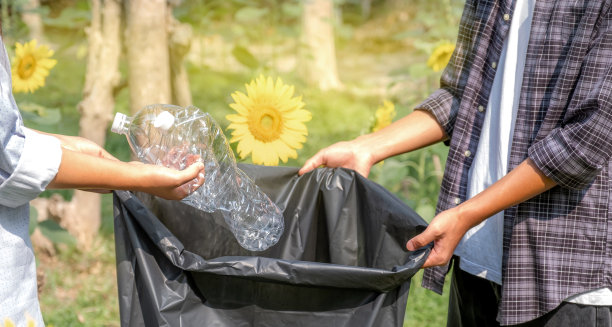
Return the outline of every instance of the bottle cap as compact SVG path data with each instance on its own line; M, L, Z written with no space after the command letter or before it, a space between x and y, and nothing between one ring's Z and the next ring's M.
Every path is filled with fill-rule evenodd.
M125 123L127 120L127 115L126 115L122 113L116 113L114 120L111 127L111 131L118 134L123 134L125 129Z

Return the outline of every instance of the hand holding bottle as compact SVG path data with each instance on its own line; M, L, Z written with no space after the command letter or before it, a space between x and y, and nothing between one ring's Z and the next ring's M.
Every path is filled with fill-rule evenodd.
M192 106L186 108L170 105L158 104L145 107L131 118L118 112L113 123L112 131L126 136L132 150L142 162L178 169L183 169L196 160L200 160L204 164L205 176L203 184L196 181L189 184L192 188L203 185L182 201L194 207L207 212L219 211L223 214L225 221L242 247L252 251L262 251L277 243L283 233L284 223L282 212L255 184L247 175L238 168L232 151L221 129L211 116Z

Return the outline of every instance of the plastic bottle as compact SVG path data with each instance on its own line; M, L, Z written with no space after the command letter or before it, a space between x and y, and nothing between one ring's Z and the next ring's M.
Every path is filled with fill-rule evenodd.
M185 107L163 104L145 106L133 118L117 112L111 128L113 132L126 135L129 145L140 161L177 169L184 169L196 160L202 160L205 165L205 180L202 186L182 201L206 212L222 211L226 222L242 248L253 251L262 251L277 243L283 233L284 225L282 213L273 201L264 194L245 173L238 168L233 154L221 129L210 115L193 106Z

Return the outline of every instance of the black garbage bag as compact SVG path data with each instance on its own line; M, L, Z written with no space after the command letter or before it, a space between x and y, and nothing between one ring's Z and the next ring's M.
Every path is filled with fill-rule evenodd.
M350 170L321 168L298 178L296 168L239 165L284 213L285 231L277 244L262 252L250 252L239 246L220 214L203 212L177 201L168 201L145 194L116 191L114 197L116 253L121 326L226 326L230 327L253 326L261 327L272 326L402 326L411 278L424 262L431 248L410 252L405 249L406 241L426 228L426 222L411 209L382 187Z

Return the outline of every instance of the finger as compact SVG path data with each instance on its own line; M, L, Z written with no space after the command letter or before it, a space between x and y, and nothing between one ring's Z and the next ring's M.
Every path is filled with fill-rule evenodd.
M134 165L146 165L142 162L138 161L130 161L127 163Z
M200 161L198 162L203 162L203 161L200 155L190 154L192 155L188 155L186 159L186 165L190 165L194 163Z
M306 161L302 168L298 171L298 175L302 175L308 172L313 170L318 167L322 165L323 163L322 154L321 156L318 152L317 154Z
M409 240L406 245L407 250L412 251L419 249L435 240L433 238L429 236L427 230L425 230L425 231Z
M447 264L450 260L452 255L450 256L444 255L444 254L437 251L435 247L434 247L430 253L428 257L425 262L421 268L427 268L437 266L442 266Z
M190 193L194 192L195 191L203 185L205 181L205 176L204 172L200 172L193 183L189 183L190 187Z
M119 159L118 159L104 149L101 149L99 156L110 160L119 161Z
M180 172L180 183L181 185L188 182L193 180L193 179L197 178L200 173L204 173L204 164L201 162L196 162Z

